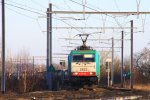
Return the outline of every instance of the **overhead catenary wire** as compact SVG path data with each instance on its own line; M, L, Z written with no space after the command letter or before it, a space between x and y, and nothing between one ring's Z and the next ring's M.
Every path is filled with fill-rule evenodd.
M42 12L44 11L37 9L34 8L21 3L16 2L8 0L6 0L7 2L5 3L10 2L8 3L13 3L13 4L21 6L32 9L33 10L35 10L39 12L39 11Z
M31 19L36 20L36 18L30 16L25 14L12 9L8 7L5 8L10 9L8 10L12 11L20 15L27 17Z
M69 24L70 24L70 23L69 22ZM72 25L71 24L71 26L72 26Z
M35 14L41 15L45 15L45 14L32 10L25 8L24 8L20 6L15 5L7 3L4 4L7 5L8 5L16 8L30 12L34 13Z
M51 17L54 19L62 21L62 22L71 27L77 31L81 33L84 33L78 29L77 29L73 26L63 20L60 19L55 17Z
M114 0L114 2L116 6L116 7L120 13L120 9L118 5L116 0Z
M115 18L114 18L117 24L121 27L122 26L116 19L116 15ZM72 0L69 1L71 1L78 4L83 5L79 3ZM95 9L91 9L94 10L95 10ZM91 7L90 6L90 8L91 8ZM96 10L96 11L97 11L98 10ZM128 18L128 15L127 16ZM111 15L111 17L112 17L112 16Z
M35 18L25 14L17 11L8 7L5 7L8 9L16 13L26 17L32 19L36 21L38 25L41 32L43 33L45 32L42 32L42 30L40 24L38 20L38 18ZM15 6L15 5L14 4L14 6ZM26 10L25 9L25 11L26 11ZM33 12L32 11L32 13L33 13Z
M71 0L71 1L72 1L73 0ZM82 5L82 4L81 3L81 5ZM93 10L94 10L94 9L93 8ZM97 11L97 10L96 9L96 11Z
M71 24L64 21L63 22L63 18L62 20L60 16L59 18L61 19L57 19L68 25L69 26L70 26L76 30L81 33L86 33L84 31L80 30L77 29L72 26L74 25L71 25ZM71 7L68 5L65 0L63 1L65 2L67 6L69 6L69 10L70 8L72 12L72 10ZM77 19L73 17L70 17L75 20L79 20L81 19ZM87 18L88 20L89 15ZM55 17L54 19L56 19ZM57 7L57 9L58 9L58 8ZM56 15L55 14L55 16L56 16ZM57 16L58 18L58 15ZM85 24L86 24L86 23L85 22Z
M109 16L109 17L114 19L114 17L110 15L114 13L115 14L117 14L117 12L109 12L105 11L101 12L100 11L86 5L85 6L85 7L94 11L96 12L85 12L88 13L94 13L92 14L96 13L94 14L100 13L105 14L103 15ZM123 15L119 17L126 16L129 14L130 14L130 12L118 12L118 14L121 14L122 13ZM83 5L73 0L70 0L70 1L75 3L79 5ZM78 12L72 12L75 13L80 13ZM140 12L142 13L146 13L146 12ZM133 11L132 14L134 13ZM150 12L147 12L147 14L148 13ZM115 17L117 17L116 15ZM58 12L57 11L57 13L58 13ZM69 12L68 11L68 13L69 13Z
M115 19L116 23L122 28L122 26L118 21L116 18L116 17L108 15L109 14L105 14L105 15ZM85 5L85 7L86 7L92 10L100 12L98 10L94 9L91 7ZM73 0L70 0L70 1L80 5L83 5ZM128 16L127 14L126 16ZM102 18L103 20L103 17Z
M117 21L116 21L121 28L122 25Z
M78 21L85 20L86 22L82 22L80 23L84 23L86 27L86 25L87 19L88 19L90 15L88 16L87 17L87 18L78 18L78 19L72 16L70 17L63 17L67 19L64 20L74 19L72 20L78 20L76 21L80 20ZM67 4L67 7L71 10L69 11L73 11L71 7L70 7L66 1L67 0L63 0L65 4L66 6ZM82 32L84 33L83 29ZM61 16L61 18L62 18L62 17Z
M32 2L37 5L41 7L41 6L45 8L47 8L34 0L29 0Z
M40 31L44 34L44 31L43 33L42 28L39 22L39 19L37 17L36 21L39 27Z

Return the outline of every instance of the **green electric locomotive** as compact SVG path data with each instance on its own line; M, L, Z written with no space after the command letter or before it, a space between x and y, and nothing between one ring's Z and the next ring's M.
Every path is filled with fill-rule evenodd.
M83 41L83 45L76 48L76 49L71 51L68 57L68 71L69 79L71 82L71 83L88 84L88 85L93 84L98 84L98 83L100 79L100 57L99 53L95 50L94 50L90 47L85 45L86 40L81 40Z

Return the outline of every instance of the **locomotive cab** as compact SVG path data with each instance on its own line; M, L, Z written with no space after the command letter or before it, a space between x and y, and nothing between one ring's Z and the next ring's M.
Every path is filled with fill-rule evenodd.
M68 58L68 65L69 65L68 69L71 82L76 83L81 82L79 83L90 84L96 84L98 82L100 75L99 57L99 55L96 50L72 50Z
M80 36L83 43L83 45L79 46L74 50L72 50L68 57L68 73L70 82L74 83L85 84L97 84L99 82L100 76L100 65L99 56L98 52L91 47L86 45L86 43L87 39L90 34L77 34ZM85 39L83 39L83 36L85 36Z

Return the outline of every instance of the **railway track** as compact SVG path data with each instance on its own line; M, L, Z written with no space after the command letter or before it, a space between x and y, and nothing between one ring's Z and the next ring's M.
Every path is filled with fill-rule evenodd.
M7 94L3 96L0 96L2 100L17 100L19 97L22 100L41 100L58 99L107 99L116 100L116 98L125 99L123 98L131 99L129 98L136 99L142 99L149 100L150 98L150 93L148 90L147 92L145 91L130 90L114 88L109 88L103 87L103 88L98 86L94 86L88 87L90 86L85 86L78 89L79 90L74 90L73 88L69 90L52 91L44 91L32 92L21 94L15 94L11 95Z

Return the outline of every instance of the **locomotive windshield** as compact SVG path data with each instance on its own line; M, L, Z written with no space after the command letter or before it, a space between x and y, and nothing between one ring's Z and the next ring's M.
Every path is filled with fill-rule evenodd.
M73 55L73 62L94 62L95 60L95 56L92 54L84 54L82 55Z
M92 54L84 54L84 62L94 62L95 60L95 56Z
M73 62L82 62L83 60L83 55L73 55Z

